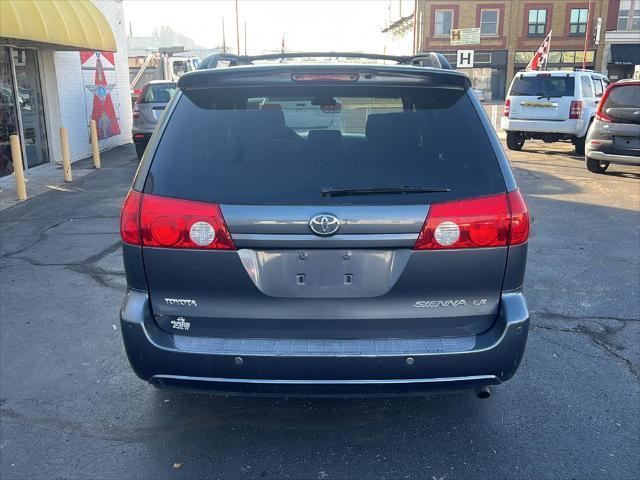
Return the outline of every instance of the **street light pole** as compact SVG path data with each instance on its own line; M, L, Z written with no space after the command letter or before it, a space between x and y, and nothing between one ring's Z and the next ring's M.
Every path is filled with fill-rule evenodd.
M592 4L591 0L589 0L588 7L587 18L587 22L585 35L584 46L583 57L583 61L582 70L586 69L586 59L587 55L588 41L590 33L591 13L591 4ZM595 59L594 57L594 61L595 63Z
M239 23L238 4L238 0L235 0L235 6L236 26L237 47L237 54L240 55L241 53L240 48L240 44Z

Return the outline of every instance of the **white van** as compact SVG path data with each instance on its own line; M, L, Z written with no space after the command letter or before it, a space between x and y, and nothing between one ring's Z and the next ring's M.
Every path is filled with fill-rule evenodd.
M579 70L575 71L542 71L520 72L514 77L505 103L501 126L507 133L507 147L512 150L521 150L526 139L540 139L548 143L565 140L572 140L577 154L584 154L585 137L589 126L595 115L599 100L609 82L605 75L592 71Z

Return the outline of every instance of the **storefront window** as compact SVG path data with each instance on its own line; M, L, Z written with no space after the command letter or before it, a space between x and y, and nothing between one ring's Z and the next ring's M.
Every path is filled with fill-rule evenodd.
M0 47L0 176L10 175L13 171L13 166L10 145L10 135L18 134L18 126L16 106L14 91L10 51L9 47Z
M36 50L30 49L12 49L13 55L21 121L23 136L25 159L28 167L39 165L49 161L48 154L47 141L41 85Z

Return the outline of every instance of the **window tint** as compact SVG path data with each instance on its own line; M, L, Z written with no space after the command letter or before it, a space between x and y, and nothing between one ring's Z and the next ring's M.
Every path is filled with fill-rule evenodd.
M162 84L152 84L147 86L143 97L140 103L168 103L177 90L177 85L174 83L164 83Z
M593 85L594 83L595 95L597 97L601 97L603 94L603 84L600 78L592 77Z
M573 96L575 86L574 77L555 76L551 76L547 74L532 76L522 76L518 77L514 80L510 94L514 96L549 96L554 97Z
M411 87L298 86L294 87L235 88L190 91L182 94L163 134L153 160L145 185L145 192L166 196L230 204L416 204L465 198L504 192L505 186L499 165L489 139L467 93L461 90ZM447 187L451 192L429 194L322 197L321 189L326 187L341 188L386 187L392 186Z
M589 98L593 97L593 89L589 77L583 76L581 77L582 93L583 97L587 97Z
M620 85L622 86L613 87L610 92L603 107L604 109L613 108L640 108L640 85Z

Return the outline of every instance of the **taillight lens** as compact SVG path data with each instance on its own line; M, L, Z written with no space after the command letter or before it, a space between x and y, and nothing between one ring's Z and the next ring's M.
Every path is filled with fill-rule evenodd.
M519 190L515 190L507 194L510 212L510 230L509 245L519 245L527 242L529 236L530 224L530 214L524 198Z
M132 190L128 194L122 210L120 226L122 241L128 244L152 247L205 249L220 249L231 250L235 248L218 205L142 194Z
M347 81L345 82L357 81L359 78L359 73L295 73L291 75L292 80L300 82L309 81Z
M234 245L218 205L163 197L152 195L143 195L140 217L140 232L143 246L153 247L234 250Z
M418 250L429 249L450 249L494 247L521 244L527 241L529 229L529 213L519 190L506 194L431 205L427 218L414 248Z
M611 122L614 120L604 112L604 106L611 91L614 87L610 85L605 91L603 95L600 99L598 105L595 116L596 119L605 122Z
M570 113L569 118L572 119L577 119L581 118L583 105L582 101L578 100L573 100L570 105Z
M504 106L503 112L503 116L508 117L509 117L510 113L510 107L511 101L510 99L506 99Z
M139 216L142 193L132 190L130 190L126 198L121 213L120 229L122 241L125 243L135 245L140 245L140 231Z

